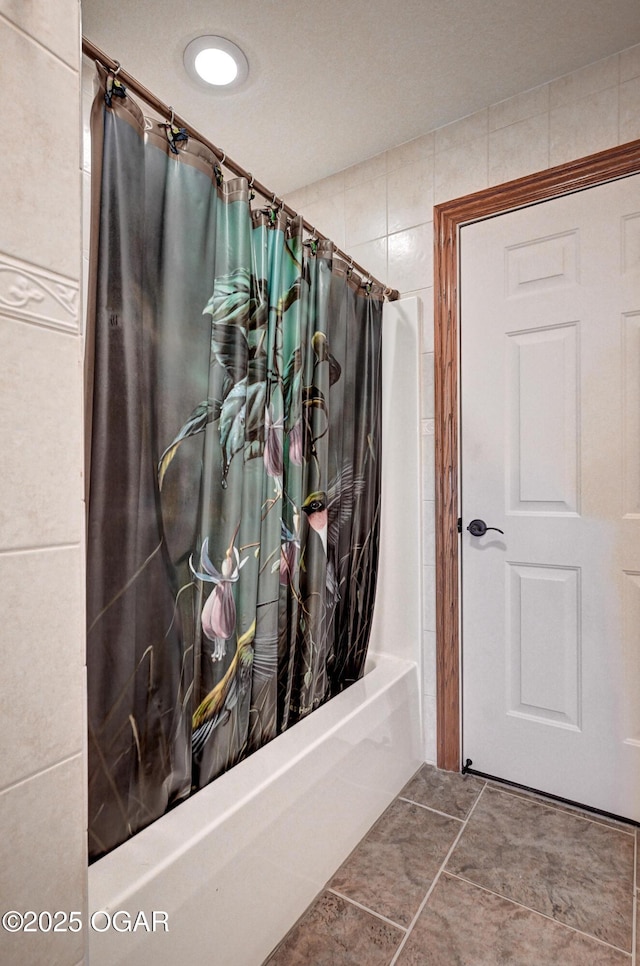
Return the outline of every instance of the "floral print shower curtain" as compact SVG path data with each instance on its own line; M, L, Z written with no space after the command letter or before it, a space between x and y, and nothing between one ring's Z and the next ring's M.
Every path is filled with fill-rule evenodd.
M91 857L101 856L358 679L363 671L373 611L379 543L382 292L336 257L330 242L304 238L302 222L273 207L257 208L246 179L224 180L214 154L173 125L146 120L125 89L105 73L93 109L93 229L88 350L91 393L87 577L89 728L89 836Z

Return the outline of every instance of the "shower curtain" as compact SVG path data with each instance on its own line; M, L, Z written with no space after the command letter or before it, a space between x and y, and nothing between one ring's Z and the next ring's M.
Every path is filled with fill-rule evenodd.
M325 240L305 239L301 221L272 206L253 210L247 179L224 180L214 154L173 124L147 120L113 75L101 71L101 88L92 107L93 213L88 350L91 393L87 571L89 763L89 840L92 859L103 855L359 678L363 672L374 602L379 535L381 290L355 275Z

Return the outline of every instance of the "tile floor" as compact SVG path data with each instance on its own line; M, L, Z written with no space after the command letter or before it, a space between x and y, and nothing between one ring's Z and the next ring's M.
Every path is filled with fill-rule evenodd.
M475 777L443 772L425 764L378 820L266 962L267 966L489 966L500 964L516 966L636 966L636 829Z

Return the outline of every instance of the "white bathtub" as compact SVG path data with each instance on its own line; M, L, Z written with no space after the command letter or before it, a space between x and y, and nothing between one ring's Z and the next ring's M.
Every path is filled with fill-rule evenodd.
M418 665L402 659L379 655L373 657L374 667L360 681L94 865L89 869L89 911L126 912L134 923L137 911L144 911L149 930L141 919L135 932L118 932L102 914L94 918L95 929L88 928L90 965L174 966L179 962L201 962L211 966L259 966L368 829L421 764ZM160 917L156 917L157 931L152 933L153 911L166 912L167 932ZM115 923L126 929L127 917L118 916Z
M420 356L418 300L414 298L388 304L383 332L383 426L382 507L380 562L368 671L362 680L89 868L89 912L128 913L132 924L138 911L146 913L135 932L119 932L113 926L100 933L109 920L99 914L87 931L90 966L172 966L182 962L221 966L259 966L424 760L421 720L421 568L420 411L418 365ZM159 919L157 932L150 932L153 911L167 913L168 933ZM126 930L127 916L118 916L115 924Z

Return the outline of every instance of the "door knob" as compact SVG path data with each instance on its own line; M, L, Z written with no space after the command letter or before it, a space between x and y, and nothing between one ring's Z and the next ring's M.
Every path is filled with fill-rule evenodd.
M481 537L489 530L494 530L504 535L504 532L498 528L492 527L488 527L482 519L473 519L466 529L475 537Z

